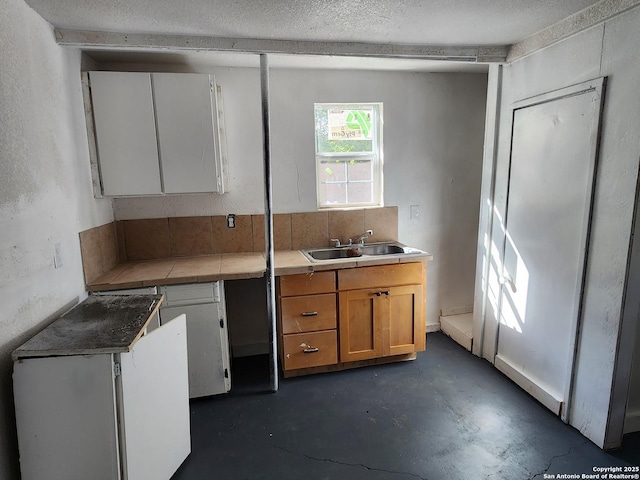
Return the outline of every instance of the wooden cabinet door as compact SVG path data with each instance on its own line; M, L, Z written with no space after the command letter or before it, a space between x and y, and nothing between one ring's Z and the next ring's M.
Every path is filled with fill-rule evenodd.
M384 303L376 301L380 299L379 290L355 290L339 293L339 305L340 361L345 362L370 359L382 356L383 341L382 336L382 319Z
M379 301L386 304L383 309L386 315L382 318L383 342L383 356L407 354L413 353L424 349L424 335L423 318L422 285L410 285L405 286L388 288L388 293L380 297Z
M91 93L101 177L104 195L113 196L161 194L161 186L151 81L149 73L113 72L90 72Z
M386 356L409 354L425 349L422 291L422 285L408 285L381 289L357 290L339 293L340 362L363 360Z

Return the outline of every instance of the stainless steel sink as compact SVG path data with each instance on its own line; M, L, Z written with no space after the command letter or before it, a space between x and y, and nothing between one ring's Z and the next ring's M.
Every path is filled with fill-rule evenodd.
M302 250L302 253L311 261L321 261L375 256L390 255L403 255L421 253L425 253L419 250L395 243L383 242L385 243L376 243L361 245L350 245L338 247L328 248L310 249Z

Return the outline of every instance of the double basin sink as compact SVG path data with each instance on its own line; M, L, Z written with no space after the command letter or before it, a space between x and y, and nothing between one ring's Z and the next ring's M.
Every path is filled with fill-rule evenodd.
M346 245L338 247L310 249L302 250L303 255L311 261L314 262L330 260L379 256L403 256L415 254L425 254L423 251L394 242L381 242L361 245Z

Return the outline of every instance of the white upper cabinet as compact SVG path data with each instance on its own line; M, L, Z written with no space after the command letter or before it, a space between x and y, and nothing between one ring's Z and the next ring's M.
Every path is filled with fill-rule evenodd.
M161 180L159 166L151 82L149 73L91 72L90 76L96 138L103 192L106 196L161 194Z
M219 133L222 126L222 110L218 106L218 94L213 76L203 74L105 72L90 72L91 93L103 195L114 196L217 192L224 193L223 150Z
M152 78L155 101L157 131L165 193L210 192L219 192L221 176L217 169L218 165L212 160L219 156L218 147L214 134L216 127L214 123L215 106L214 102L213 79L209 75L189 74L153 73Z

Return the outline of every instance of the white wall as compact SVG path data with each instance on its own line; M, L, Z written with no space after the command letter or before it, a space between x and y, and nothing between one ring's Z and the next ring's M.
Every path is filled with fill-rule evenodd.
M96 202L92 197L88 155L85 128L79 71L80 55L78 51L64 50L56 45L51 27L38 16L21 0L4 0L0 17L0 159L0 341L0 479L18 479L18 457L12 389L10 353L59 314L85 296L79 246L78 231L112 221L111 203L107 200ZM64 266L56 270L53 265L54 244L58 241L61 247Z
M512 102L602 76L608 76L604 111L600 160L597 170L595 200L578 357L576 366L574 394L569 422L599 446L614 447L620 438L608 437L609 411L615 367L629 370L629 361L616 365L622 311L640 151L638 136L640 129L640 94L637 89L637 80L640 76L640 64L636 60L640 45L637 29L640 24L640 9L636 8L596 27L506 66L504 70L496 177L494 225L498 225L505 211L510 143L510 136L508 116ZM501 246L500 229L494 228L494 243ZM494 311L489 308L488 325L495 325ZM637 322L637 314L632 321Z
M313 102L384 102L384 112L385 204L399 207L399 240L428 251L435 257L428 267L427 324L438 324L440 308L473 305L474 274L486 89L486 74L460 74L287 69L272 71L270 77L274 213L316 211ZM223 195L197 195L113 200L116 219L147 218L173 216L263 213L263 184L259 73L257 69L217 68L212 70L223 89L228 141L230 192ZM161 66L112 64L100 66L105 69L140 70L162 70ZM410 222L409 205L421 205L422 217L416 222Z

